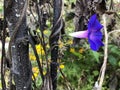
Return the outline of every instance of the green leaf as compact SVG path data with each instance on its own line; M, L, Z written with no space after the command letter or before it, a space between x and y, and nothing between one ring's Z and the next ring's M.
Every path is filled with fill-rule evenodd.
M93 72L94 76L97 76L99 73L99 71L95 70Z
M74 55L80 58L82 58L82 54L75 52L73 52Z
M99 60L100 54L99 53L94 51L90 51L90 53L97 62L99 62Z
M119 60L118 65L120 68L120 62Z
M117 61L115 57L111 55L108 57L108 59L109 63L114 66L118 65L117 64Z
M116 54L116 55L120 55L120 50L117 46L113 45L115 46L112 45L109 45L110 52Z

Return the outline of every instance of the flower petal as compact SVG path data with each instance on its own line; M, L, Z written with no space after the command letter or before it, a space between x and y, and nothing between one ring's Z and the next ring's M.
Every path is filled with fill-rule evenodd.
M93 51L97 51L98 49L98 48L94 42L92 40L88 39L89 45L90 43L90 47Z
M88 39L88 41L90 44L90 48L95 51L100 50L98 49L102 46L104 46L104 45L100 39L96 39L96 38L93 40Z
M91 32L88 36L88 38L92 40L96 39L100 39L101 40L103 36L102 33L103 32L98 31L96 32Z
M97 16L96 14L95 14L91 16L88 23L88 30L89 28L90 30L91 26L92 28L95 23Z
M88 38L88 30L84 31L80 31L68 34L70 35L70 36L78 38Z
M88 24L88 30L84 31L75 32L68 35L78 38L88 38L88 41L90 45L90 47L93 51L97 51L101 46L105 46L104 45L101 40L103 36L101 31L100 31L102 28L103 27L97 19L97 15L95 14L91 16L89 21Z
M99 31L104 27L99 23L99 22L96 18L96 20L93 26L94 27L90 27L94 29L92 30Z
M91 16L89 21L88 24L88 30L91 31L97 31L102 29L102 27L103 27L97 19L97 15L95 14Z
M96 39L96 43L97 47L99 47L104 46L104 45L100 39Z

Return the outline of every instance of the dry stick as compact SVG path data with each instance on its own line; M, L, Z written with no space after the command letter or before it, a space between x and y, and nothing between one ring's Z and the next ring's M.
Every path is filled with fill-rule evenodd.
M101 68L101 74L99 84L100 90L102 89L102 86L105 74L106 67L108 55L108 37L106 25L106 18L105 14L103 15L104 27L105 39L105 43L104 56L104 60L103 64Z
M59 69L59 70L61 74L62 75L64 80L65 80L68 90L73 90L72 87L71 83L69 82L64 74L60 68Z
M108 33L108 38L110 35L111 34L116 32L120 32L120 30L114 30Z
M104 25L105 39L105 45L104 56L104 60L101 70L101 75L99 83L100 90L102 89L102 84L104 79L106 67L108 55L108 39L110 35L111 34L115 32L120 32L120 30L115 30L108 33L107 34L106 21L106 17L104 13L103 17Z
M120 30L115 30L110 32L107 34L108 40L110 35L110 34L120 32ZM97 86L97 90L101 89L102 85L102 81L103 83L102 79L100 79L99 86L98 88ZM105 63L102 67L100 72L103 72L104 65L106 69ZM100 73L102 78L104 79L104 76L103 78L101 73ZM97 81L95 86L95 88L97 84L98 86ZM106 47L108 47L108 42L107 45ZM104 62L107 63L107 60ZM104 68L104 72L105 74L105 70ZM105 59L107 59L106 57ZM108 51L108 50L107 49L107 51ZM104 55L105 55L105 54L104 53ZM98 77L98 79L99 79L99 78ZM100 82L101 82L101 83L100 84ZM100 86L101 86L101 87L100 88Z

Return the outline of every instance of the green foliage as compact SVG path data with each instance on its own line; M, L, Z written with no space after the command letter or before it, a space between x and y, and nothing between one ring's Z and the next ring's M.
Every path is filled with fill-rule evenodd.
M68 47L68 48L64 53L64 58L61 60L64 62L65 68L64 67L63 71L66 77L71 84L71 88L72 87L76 90L91 90L93 87L94 82L96 77L98 76L99 72L98 64L96 59L98 59L99 61L100 56L98 53L96 53L90 50L85 50L84 48L83 52L81 52L78 50L82 48L80 47L76 47L78 48L74 47L74 48L72 47ZM62 86L60 87L61 89L61 87L66 88L60 84L62 84L65 83L63 84L67 83L63 80L65 79L60 78L63 76L61 76L57 79L59 80L58 85ZM91 58L95 56L95 55L99 55L99 56L98 56L94 58ZM58 90L60 90L59 88L59 87L58 86ZM66 89L65 89L63 90L68 90ZM72 48L72 50L70 49Z
M66 78L71 85L72 88L76 90L91 90L93 88L94 84L97 79L99 75L100 66L103 60L103 51L97 52L95 52L89 49L83 49L85 50L81 53L78 51L83 47L77 47L77 48L70 45L71 46L67 46L67 50L65 51L64 52L64 57L62 58L62 62L64 62L65 68L61 71L63 71L65 76L66 76ZM111 45L110 43L108 50L109 50L108 57L108 65L107 65L109 72L107 71L105 71L109 73L106 73L105 80L103 88L103 90L108 90L107 84L108 84L109 79L111 75L110 76L110 72L113 72L117 70L120 66L120 57L117 56L120 55L120 48L114 45ZM59 74L58 81L58 90L65 89L63 90L68 90L64 84L66 84L65 79L61 76L63 75Z
M99 62L100 53L98 52L97 52L90 50L90 55L93 56L94 59L98 62Z
M118 65L117 64L116 58L114 56L110 55L108 59L110 64L114 66Z
M109 45L108 49L109 51L109 55L108 60L111 65L115 67L117 67L120 59L119 54L120 56L120 48L116 47L118 46L113 45Z
M0 15L3 11L3 4L4 3L0 2Z
M98 76L99 75L99 71L95 70L94 69L93 74L94 76Z

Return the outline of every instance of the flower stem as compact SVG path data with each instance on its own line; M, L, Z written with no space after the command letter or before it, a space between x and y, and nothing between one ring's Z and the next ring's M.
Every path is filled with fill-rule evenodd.
M104 26L105 40L105 44L104 55L104 59L103 64L100 71L101 74L99 84L100 90L102 89L102 86L105 74L107 62L108 54L108 35L106 25L106 18L105 13L103 16Z

